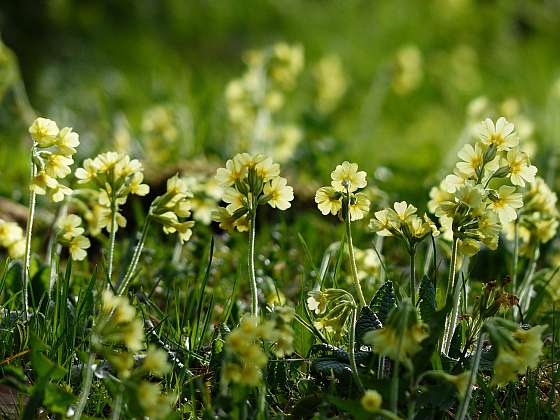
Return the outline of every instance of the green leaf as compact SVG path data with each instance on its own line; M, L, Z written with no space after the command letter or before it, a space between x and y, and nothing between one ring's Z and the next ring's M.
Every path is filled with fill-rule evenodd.
M435 290L432 282L429 277L425 275L421 282L419 293L419 304L420 312L422 319L425 323L429 325L433 325L437 323L436 314L436 301Z
M382 324L377 316L368 306L361 308L361 312L355 326L356 338L356 342L363 345L362 339L365 333L378 329L382 328Z
M386 322L389 312L397 306L396 302L393 281L387 280L379 289L374 296L369 305L369 306L378 317L382 324Z
M45 388L45 394L43 403L51 412L61 414L65 414L67 411L69 406L73 403L75 399L74 395L67 391L61 387L54 384L48 383Z

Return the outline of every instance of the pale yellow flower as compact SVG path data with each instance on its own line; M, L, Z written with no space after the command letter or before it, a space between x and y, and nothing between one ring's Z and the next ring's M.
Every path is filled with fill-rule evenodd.
M63 238L69 240L73 238L81 235L84 233L84 229L81 227L82 221L80 217L73 214L71 214L66 216L59 219L57 223L57 227L60 231Z
M224 190L223 198L222 198L224 202L229 203L226 207L227 211L232 214L237 210L245 206L245 197L239 191L234 188L229 187Z
M342 200L340 194L335 191L333 187L322 187L317 190L315 197L315 201L318 205L318 207L322 214L325 215L330 214L335 215L341 210L342 206Z
M416 213L417 208L410 204L404 201L400 202L395 202L393 206L394 210L389 208L388 216L390 219L399 222L406 222L410 217Z
M518 137L514 130L514 125L508 121L505 117L501 117L494 123L491 119L487 118L480 124L479 131L479 136L483 144L490 146L490 145L494 145L498 151L508 151L518 145Z
M132 177L130 184L130 193L139 196L144 196L148 194L150 189L148 185L142 183L144 177L142 172L135 172Z
M223 187L227 187L231 186L238 180L242 179L245 175L247 170L246 166L241 163L238 159L228 159L225 168L220 168L218 169L215 177L216 181L219 185Z
M86 249L87 249L91 246L89 239L84 236L78 236L71 239L68 247L71 255L72 259L76 261L80 261L84 259L87 255Z
M380 236L391 236L394 234L389 230L393 227L392 222L389 216L389 209L384 209L379 211L375 212L374 217L370 221L369 227L374 231Z
M87 158L83 163L83 167L76 169L75 174L76 178L78 179L78 183L84 184L89 182L93 180L96 176L99 169L98 165L96 160L91 159Z
M270 196L268 203L271 207L280 209L281 210L285 210L291 206L290 200L291 201L294 199L293 188L287 185L287 180L284 178L278 176L269 183L265 184L263 191L266 196Z
M532 183L535 181L535 177L537 172L537 168L531 164L527 155L517 149L508 150L506 157L505 162L509 168L509 176L512 184L523 187L525 186L525 182Z
M59 183L56 187L53 188L48 190L48 196L51 201L55 203L63 201L65 197L71 195L73 191L68 187Z
M58 187L58 181L54 178L50 176L45 172L41 171L34 177L30 186L30 189L39 195L44 195L47 193L47 189L54 189Z
M48 158L45 165L45 172L50 176L56 178L63 178L71 173L70 165L74 163L73 159L62 155L55 154L51 154Z
M77 149L74 149L80 145L78 133L72 131L72 128L66 127L61 129L56 140L56 145L60 153L66 156L70 156L75 154Z
M29 129L29 132L34 141L38 144L38 146L44 148L49 147L55 144L59 131L57 124L53 121L45 118L39 117L32 124Z
M358 171L358 165L355 163L351 163L345 160L342 164L338 165L331 174L332 181L331 184L334 189L339 192L354 192L359 189L367 186L367 181L366 179L367 175L365 171Z
M307 305L310 311L312 311L319 315L325 313L328 303L327 295L320 290L313 290L308 292Z
M349 208L350 216L350 220L353 221L360 220L368 214L370 205L370 201L364 193L358 193L351 197Z
M280 168L279 164L273 162L271 158L267 157L258 162L255 166L256 174L266 182L273 179L273 178L278 177L280 172Z
M522 193L516 193L515 187L504 185L497 190L497 198L493 199L488 207L496 211L503 226L507 224L507 223L517 219L517 214L516 210L523 206Z
M474 147L470 144L466 144L458 153L458 157L462 160L456 164L457 169L463 174L469 177L477 176L477 172L481 170L484 162L484 153L482 149L478 143Z

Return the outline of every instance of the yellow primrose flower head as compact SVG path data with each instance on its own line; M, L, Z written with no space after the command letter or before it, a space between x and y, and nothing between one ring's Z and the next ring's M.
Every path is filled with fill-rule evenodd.
M0 247L5 249L10 257L17 258L23 256L25 247L25 242L23 230L16 222L10 222L0 219Z
M40 147L44 148L49 147L55 144L57 137L59 133L59 129L55 121L41 117L38 117L32 124L29 128L29 132L32 138L37 144Z
M479 138L484 145L491 146L495 146L498 151L508 151L517 146L519 141L513 124L504 117L499 117L495 124L490 118L485 119L480 125L479 130Z
M254 215L258 206L267 203L272 207L281 210L285 210L289 208L294 197L293 188L287 184L287 180L280 176L280 166L267 156L260 154L253 155L246 153L241 153L226 162L226 167L217 169L215 180L222 188L223 194L221 198L226 204L225 208L226 212L220 209L214 210L213 219L221 224L219 225L227 230L234 228L241 232L248 230L249 218Z
M331 174L332 181L331 184L335 190L342 193L349 192L351 193L367 186L367 181L366 179L367 175L365 171L358 171L358 166L356 163L352 163L345 161L341 164L339 164Z

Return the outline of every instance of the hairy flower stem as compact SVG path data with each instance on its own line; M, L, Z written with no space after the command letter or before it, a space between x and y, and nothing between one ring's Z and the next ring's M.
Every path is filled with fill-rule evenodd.
M364 388L360 378L359 373L357 367L355 355L355 327L357 320L357 308L352 309L352 316L351 321L349 343L349 358L351 367L357 384L359 389L360 393L364 393Z
M396 415L398 415L398 405L399 383L400 358L402 346L403 338L403 334L400 334L398 341L398 348L395 360L393 360L392 373L391 385L390 396L390 408L392 412ZM403 319L402 325L408 325L408 311L406 311Z
M250 284L251 294L251 313L254 317L258 317L258 295L254 262L255 256L256 213L256 205L251 211L251 217L249 227L249 239L248 262L248 268Z
M412 247L410 251L409 250L410 260L410 277L409 292L411 300L413 306L416 306L416 281L415 258L415 247Z
M149 229L151 220L150 216L148 215L145 220L142 230L141 236L135 248L132 259L122 280L117 289L117 295L121 295L125 293L127 287L136 272L139 261L143 250Z
M357 268L355 258L352 236L351 226L349 205L348 205L346 217L346 232L348 247L349 256L351 268L352 276L357 292L359 300L359 309L367 305L364 297L358 276Z
M523 279L520 285L519 292L519 305L524 314L528 310L531 299L532 282L535 271L540 254L540 248L538 243L533 252Z
M24 265L22 275L22 290L24 319L28 320L28 292L30 275L31 253L31 246L33 225L36 203L36 191L30 190L29 195L28 212L26 232L25 242ZM37 168L32 158L31 162L30 181L32 183L37 172ZM35 151L32 150L32 157Z
M472 366L466 393L462 401L458 411L457 419L462 420L466 418L472 393L472 389L477 375L481 358L483 345L484 333L480 332L477 340L475 353Z
M512 289L514 295L517 291L517 275L518 271L519 249L519 232L518 219L514 223L514 241L513 256L512 279Z
M117 215L118 207L114 193L111 200L111 212L110 239L108 257L108 280L109 282L108 287L110 288L112 284L113 265L115 244L116 237Z
M449 275L446 296L446 303L450 297L453 296L453 308L451 313L446 320L444 334L442 342L441 352L446 355L448 354L455 329L455 326L458 314L460 297L460 288L457 287L455 279L457 265L458 243L458 238L453 238L452 251Z
M78 420L80 419L87 402L91 388L92 383L93 379L93 375L94 371L93 364L95 360L95 356L93 352L90 352L86 368L86 372L82 386L82 392L74 415L74 419Z

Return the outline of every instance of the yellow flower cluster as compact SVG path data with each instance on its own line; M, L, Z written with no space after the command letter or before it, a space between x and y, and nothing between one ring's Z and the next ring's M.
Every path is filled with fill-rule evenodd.
M193 217L196 221L208 226L212 221L212 216L215 211L218 210L218 204L222 197L223 191L214 177L200 176L189 176L184 178L188 188L192 193L190 200L192 208Z
M175 396L171 395L162 395L161 385L157 383L153 383L148 381L142 381L137 387L136 400L143 412L144 418L147 418L156 420L169 418L169 417L172 412L172 408L175 401Z
M230 231L236 229L241 232L248 230L250 218L255 216L258 205L268 204L273 208L284 210L289 208L294 197L292 187L287 185L287 180L280 176L280 166L269 158L261 154L253 155L242 153L227 161L225 168L218 168L215 179L224 190L223 199L227 204L226 208L220 207L214 214L214 220L219 222L221 228Z
M407 45L398 50L395 56L392 83L392 87L395 93L399 95L405 95L416 89L422 81L423 74L422 65L422 55L420 50L415 45Z
M505 385L511 381L516 379L518 374L525 374L528 369L535 369L543 352L543 343L541 336L546 327L545 325L538 325L527 330L520 328L512 322L497 318L493 318L485 324L492 342L498 348L498 354L494 362L494 371L493 384L500 386Z
M144 176L142 164L137 159L132 159L127 155L114 152L101 153L93 159L86 159L83 163L83 167L77 169L75 175L80 184L91 184L99 192L96 205L92 211L96 226L100 229L105 228L110 232L111 228L112 205L116 207L116 224L115 229L126 226L126 220L123 215L118 212L118 208L125 204L130 194L141 196L147 195L149 191L149 186L143 183Z
M265 152L273 155L275 159L280 160L274 153L278 147L284 156L290 157L296 144L300 140L300 135L280 136L276 135L276 128L272 116L283 107L286 93L293 88L304 63L303 50L301 46L291 46L284 43L280 43L263 50L249 52L246 60L248 67L247 71L241 78L231 81L228 85L225 92L229 120L233 130L234 140L237 144L238 149L248 149L252 151ZM277 144L278 141L285 141L284 144Z
M16 222L10 222L0 219L0 247L5 248L8 254L11 258L18 258L23 256L25 251L25 242L23 230Z
M482 242L492 250L497 247L501 227L517 219L517 212L523 205L523 196L516 190L534 182L537 169L531 165L528 156L518 148L519 141L513 125L501 116L496 123L489 119L484 120L478 127L478 140L474 145L466 144L458 153L459 161L456 165L454 172L446 177L439 186L432 188L428 205L430 211L439 217L445 239L458 238L460 248L465 255L473 255L479 250Z
M190 198L193 196L188 187L186 180L176 175L167 180L167 190L165 194L156 198L151 205L148 217L162 225L164 233L168 234L173 233L177 233L182 244L189 240L192 234L192 228L196 222L185 219L191 216L191 206Z
M345 161L342 164L338 165L331 174L331 186L325 186L318 189L315 196L315 200L321 213L324 215L330 214L337 215L341 218L346 218L346 210L350 215L350 221L354 221L359 220L365 217L369 211L370 201L364 193L359 191L367 186L367 175L365 171L358 171L358 164Z
M435 237L439 235L439 231L431 219L425 213L421 219L417 214L417 208L407 202L403 201L394 203L393 208L387 208L376 212L375 217L371 219L369 227L380 236L394 236L400 239L406 243L410 250L420 241L427 236L431 235Z
M538 177L528 190L524 192L523 197L524 207L519 211L518 228L518 232L520 243L520 253L523 255L530 255L535 246L546 243L556 236L559 224L560 214L557 208L557 195L548 186L542 178ZM508 239L513 240L515 236L514 222L509 222L504 228Z
M264 321L260 325L255 317L247 316L242 319L239 326L230 333L226 340L226 347L232 356L224 363L222 373L224 381L243 384L249 386L257 386L262 380L262 369L266 366L268 358L261 345L261 339L275 343L274 352L278 357L282 357L293 352L293 331L289 325L293 317L293 310L281 309L275 320Z
M142 321L136 318L136 311L130 304L127 298L123 296L116 296L109 290L105 290L102 295L101 309L93 338L93 344L102 347L103 343L124 344L131 351L139 351L144 345L144 333Z
M336 109L340 101L346 92L348 84L347 76L345 74L339 57L335 55L328 55L320 59L313 69L313 74L316 85L316 107L319 112L323 114L329 114Z
M192 125L189 111L180 107L175 107L168 105L158 105L148 109L143 115L141 123L141 135L148 162L154 165L176 161L178 156L181 156L184 144L188 145L190 138L185 138L189 133Z
M429 336L428 332L427 325L419 320L416 309L409 300L403 300L399 306L391 311L383 328L376 330L367 332L363 338L363 342L372 346L374 352L387 356L394 360L398 360L402 362L409 363L411 357L415 355L421 348L420 343Z
M82 219L76 215L72 214L60 218L57 222L56 226L58 231L58 242L68 248L72 259L78 261L83 260L87 255L86 249L90 247L90 242L88 238L84 236L84 229L82 226Z
M40 117L35 120L29 128L29 132L34 142L32 151L33 163L37 167L37 171L32 180L30 188L34 192L39 195L47 195L52 202L59 202L72 193L72 190L63 184L59 183L58 179L62 179L71 173L70 167L75 161L71 158L76 152L76 148L79 144L79 136L68 127L59 129L55 121Z

